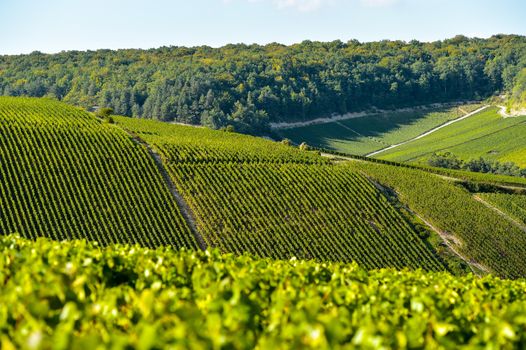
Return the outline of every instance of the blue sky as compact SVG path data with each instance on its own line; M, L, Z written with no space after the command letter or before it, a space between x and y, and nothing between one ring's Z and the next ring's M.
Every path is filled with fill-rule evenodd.
M0 54L28 53L37 50L44 52L58 52L64 50L79 50L103 48L148 48L169 45L193 46L198 45L220 46L229 43L261 43L278 42L288 44L308 39L325 41L357 39L361 41L391 39L431 41L463 34L469 36L486 37L499 33L510 33L526 35L526 0L520 0L171 0L0 0Z

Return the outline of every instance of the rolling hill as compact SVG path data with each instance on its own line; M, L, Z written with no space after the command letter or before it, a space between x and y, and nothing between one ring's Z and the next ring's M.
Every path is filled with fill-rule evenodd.
M454 107L450 106L440 107L424 106L420 108L377 113L350 114L344 120L345 114L340 121L331 121L329 117L327 122L304 126L294 127L294 122L289 126L277 128L272 131L282 138L287 138L298 144L305 142L312 146L357 155L365 155L408 140L449 121L457 119L478 108L480 104L467 104Z
M49 100L0 97L0 230L2 234L18 232L26 237L33 238L44 235L59 240L78 238L86 238L106 244L113 243L139 243L144 246L153 247L165 244L177 247L197 247L196 242L190 231L154 162L142 146L137 144L123 131L112 125L104 123L80 109Z
M134 49L116 50L74 51L46 54L37 51L27 55L0 56L0 95L17 96L49 97L87 108L95 106L110 107L118 114L208 126L213 128L234 127L236 131L265 134L268 130L270 123L304 121L376 108L393 109L437 103L477 100L499 94L509 94L516 103L522 102L523 80L517 73L525 67L526 37L521 35L495 35L486 39L461 36L433 42L389 40L362 43L356 40L323 42L309 41L291 45L273 43L266 45L231 44L216 49L208 46L190 47L164 47L146 50Z
M419 236L412 224L389 203L383 194L361 175L344 166L337 166L316 154L254 137L205 129L127 118L116 118L117 124L104 122L81 110L48 100L9 98L1 98L0 111L3 138L2 149L2 170L1 213L1 226L3 234L17 232L29 238L45 235L57 239L85 238L105 243L138 243L150 247L164 245L193 248L218 247L222 252L249 253L260 257L289 258L293 256L322 261L356 261L367 268L404 267L444 270L444 266L433 250ZM177 196L180 192L187 206L178 204ZM168 172L173 183L164 176Z
M293 348L416 348L502 346L521 347L525 340L526 283L524 202L526 187L525 179L411 165L355 156L322 157L320 153L241 134L118 116L101 119L80 109L50 99L0 98L0 297L0 348L165 348L261 348L285 346Z
M382 159L406 162L425 163L434 152L450 152L464 160L468 160L481 157L502 162L511 161L522 167L526 167L526 145L523 140L526 132L526 116L504 118L498 114L498 108L491 108L469 118L443 128L432 134L425 137L386 151L374 156Z

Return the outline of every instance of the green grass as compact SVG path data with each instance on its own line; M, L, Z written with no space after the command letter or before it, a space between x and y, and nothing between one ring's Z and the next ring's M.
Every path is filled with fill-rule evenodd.
M34 242L11 236L0 236L0 342L1 349L97 349L101 348L124 349L218 349L291 348L325 349L356 348L373 349L522 348L526 341L526 280L511 281L490 277L478 278L473 276L455 277L447 273L427 273L420 271L397 271L389 269L366 271L354 264L317 263L310 261L276 261L245 256L220 255L216 252L195 252L122 246L97 247L83 241L57 242L42 239Z
M352 154L362 155L411 139L439 125L462 116L465 113L456 108L441 108L417 110L413 112L396 112L381 114L335 122L290 129L279 130L279 134L297 143L306 142L310 145L314 146ZM476 109L480 105L467 105L461 107L464 111L469 112Z
M405 162L425 163L434 152L450 152L464 160L482 157L500 161L511 161L522 167L526 167L526 145L524 141L524 135L526 135L526 117L502 118L497 112L497 108L491 108L471 117L446 127L428 136L377 155L377 158Z

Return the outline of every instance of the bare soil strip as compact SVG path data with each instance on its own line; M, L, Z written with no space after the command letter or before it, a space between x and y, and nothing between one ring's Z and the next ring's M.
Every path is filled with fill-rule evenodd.
M510 216L501 210L490 203L486 201L479 196L477 195L473 195L474 199L483 204L487 207L491 209L510 222L525 232L526 232L526 226L521 223Z
M197 228L195 217L191 209L186 202L183 197L178 191L169 174L165 167L160 155L145 141L135 133L122 129L129 134L134 142L144 147L152 158L161 174L165 183L166 183L170 192L174 198L179 209L183 217L187 223L201 250L207 250L207 245L203 237L200 233Z
M501 105L496 106L499 108L499 114L504 118L516 117L521 116L525 116L526 114L526 109L517 110L513 110L508 113L506 107Z
M381 114L403 112L411 112L434 108L452 107L464 104L478 103L475 101L464 101L466 102L446 103L438 103L427 105L412 107L389 110L375 109L371 111L367 111L348 113L341 115L334 115L324 118L318 118L305 121L295 122L280 122L270 123L270 127L274 130L295 128L328 123L364 117Z

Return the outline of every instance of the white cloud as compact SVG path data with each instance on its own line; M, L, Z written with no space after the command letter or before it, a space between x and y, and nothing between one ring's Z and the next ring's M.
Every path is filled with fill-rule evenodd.
M272 0L279 8L295 8L301 11L311 11L315 10L328 3L332 1L329 0Z
M271 3L280 9L291 8L304 12L316 10L327 4L334 2L338 0L244 0L253 3L264 2ZM226 3L231 3L236 0L222 0Z
M400 0L242 0L251 3L260 3L262 2L271 3L279 9L283 9L290 8L305 12L313 11L327 5L349 1L359 1L362 5L370 7L382 7L391 5L396 3ZM223 0L223 2L228 3L232 3L237 0Z
M394 4L398 2L398 0L361 0L361 3L366 6L373 7L379 7L388 6Z

